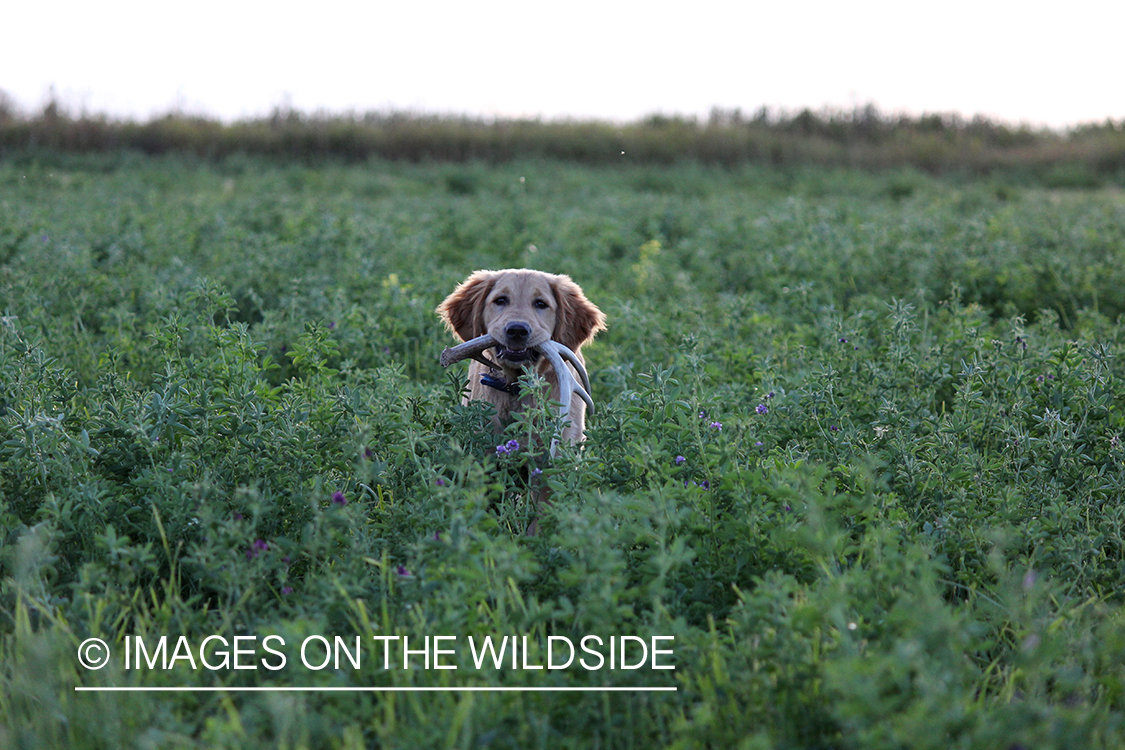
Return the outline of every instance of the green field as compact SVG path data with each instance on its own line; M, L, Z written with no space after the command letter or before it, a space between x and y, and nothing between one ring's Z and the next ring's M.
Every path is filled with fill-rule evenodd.
M554 162L291 165L236 156L220 160L111 154L0 160L0 748L1119 748L1125 746L1125 202L1120 189L1054 190L901 171L672 165L577 166ZM433 309L472 269L523 266L570 274L609 318L609 329L586 349L596 407L583 451L564 452L544 473L555 498L538 537L525 537L529 424L510 428L521 450L499 456L484 408L459 404L464 364L442 371L437 354L452 342ZM672 636L672 669L474 667L469 638L526 636L528 663L545 664L549 638ZM175 687L675 687L675 692L75 692L75 687ZM384 636L453 636L445 670L382 664ZM316 635L364 643L364 662L314 669L300 664L297 645ZM247 638L251 669L191 667L210 635ZM151 655L163 635L173 663L124 667L125 648L141 637ZM115 654L103 670L81 666L78 645L96 636ZM285 639L286 667L260 648L268 635Z

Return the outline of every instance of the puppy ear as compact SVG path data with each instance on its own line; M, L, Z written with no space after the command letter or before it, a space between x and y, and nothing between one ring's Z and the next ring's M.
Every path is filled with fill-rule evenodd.
M559 274L553 285L558 308L553 339L574 351L578 351L580 347L592 340L596 333L606 329L606 319L604 314L591 302L586 298L580 287L567 276Z
M483 318L484 302L495 281L495 274L490 271L477 271L472 274L453 291L438 307L436 311L448 328L465 342L485 333Z

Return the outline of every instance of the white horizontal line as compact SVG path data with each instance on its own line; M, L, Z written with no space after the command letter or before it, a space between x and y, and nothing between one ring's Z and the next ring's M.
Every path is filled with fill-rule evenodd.
M676 692L678 687L493 687L487 686L465 687L325 687L305 686L257 687L195 687L191 686L175 687L83 687L77 686L73 689L77 692Z

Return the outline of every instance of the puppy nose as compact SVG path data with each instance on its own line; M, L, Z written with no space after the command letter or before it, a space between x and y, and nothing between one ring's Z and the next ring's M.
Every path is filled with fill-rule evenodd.
M514 322L507 325L505 329L505 334L511 343L520 343L526 341L531 333L529 325L521 322Z

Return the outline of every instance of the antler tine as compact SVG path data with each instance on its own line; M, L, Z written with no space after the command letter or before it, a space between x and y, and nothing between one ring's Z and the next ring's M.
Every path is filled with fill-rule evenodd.
M539 345L539 349L545 354L556 373L559 387L560 403L560 419L568 417L573 394L577 393L593 413L593 402L588 390L588 376L584 368L573 351L556 341L550 340ZM570 370L563 361L564 356L569 362L574 363L578 372L586 384L586 388L576 380ZM551 440L550 455L553 459L556 455L559 442L558 435Z
M583 363L573 351L559 342L552 341L550 342L563 358L574 366L586 391L586 396L584 398L590 406L591 410L593 408L589 398L589 394L592 389L587 371Z
M480 362L491 368L496 368L495 364L483 357L482 353L489 348L496 345L495 339L488 333L455 346L444 349L439 360L442 367L447 367L466 358L471 358Z
M577 358L573 351L558 342L551 340L539 345L540 350L545 353L556 373L559 385L561 407L560 416L568 416L573 394L577 394L586 404L592 414L594 407L592 399L586 387L577 381L567 366L563 363L563 357L572 362L576 362ZM577 368L584 381L588 383L588 376L581 364L577 362Z

